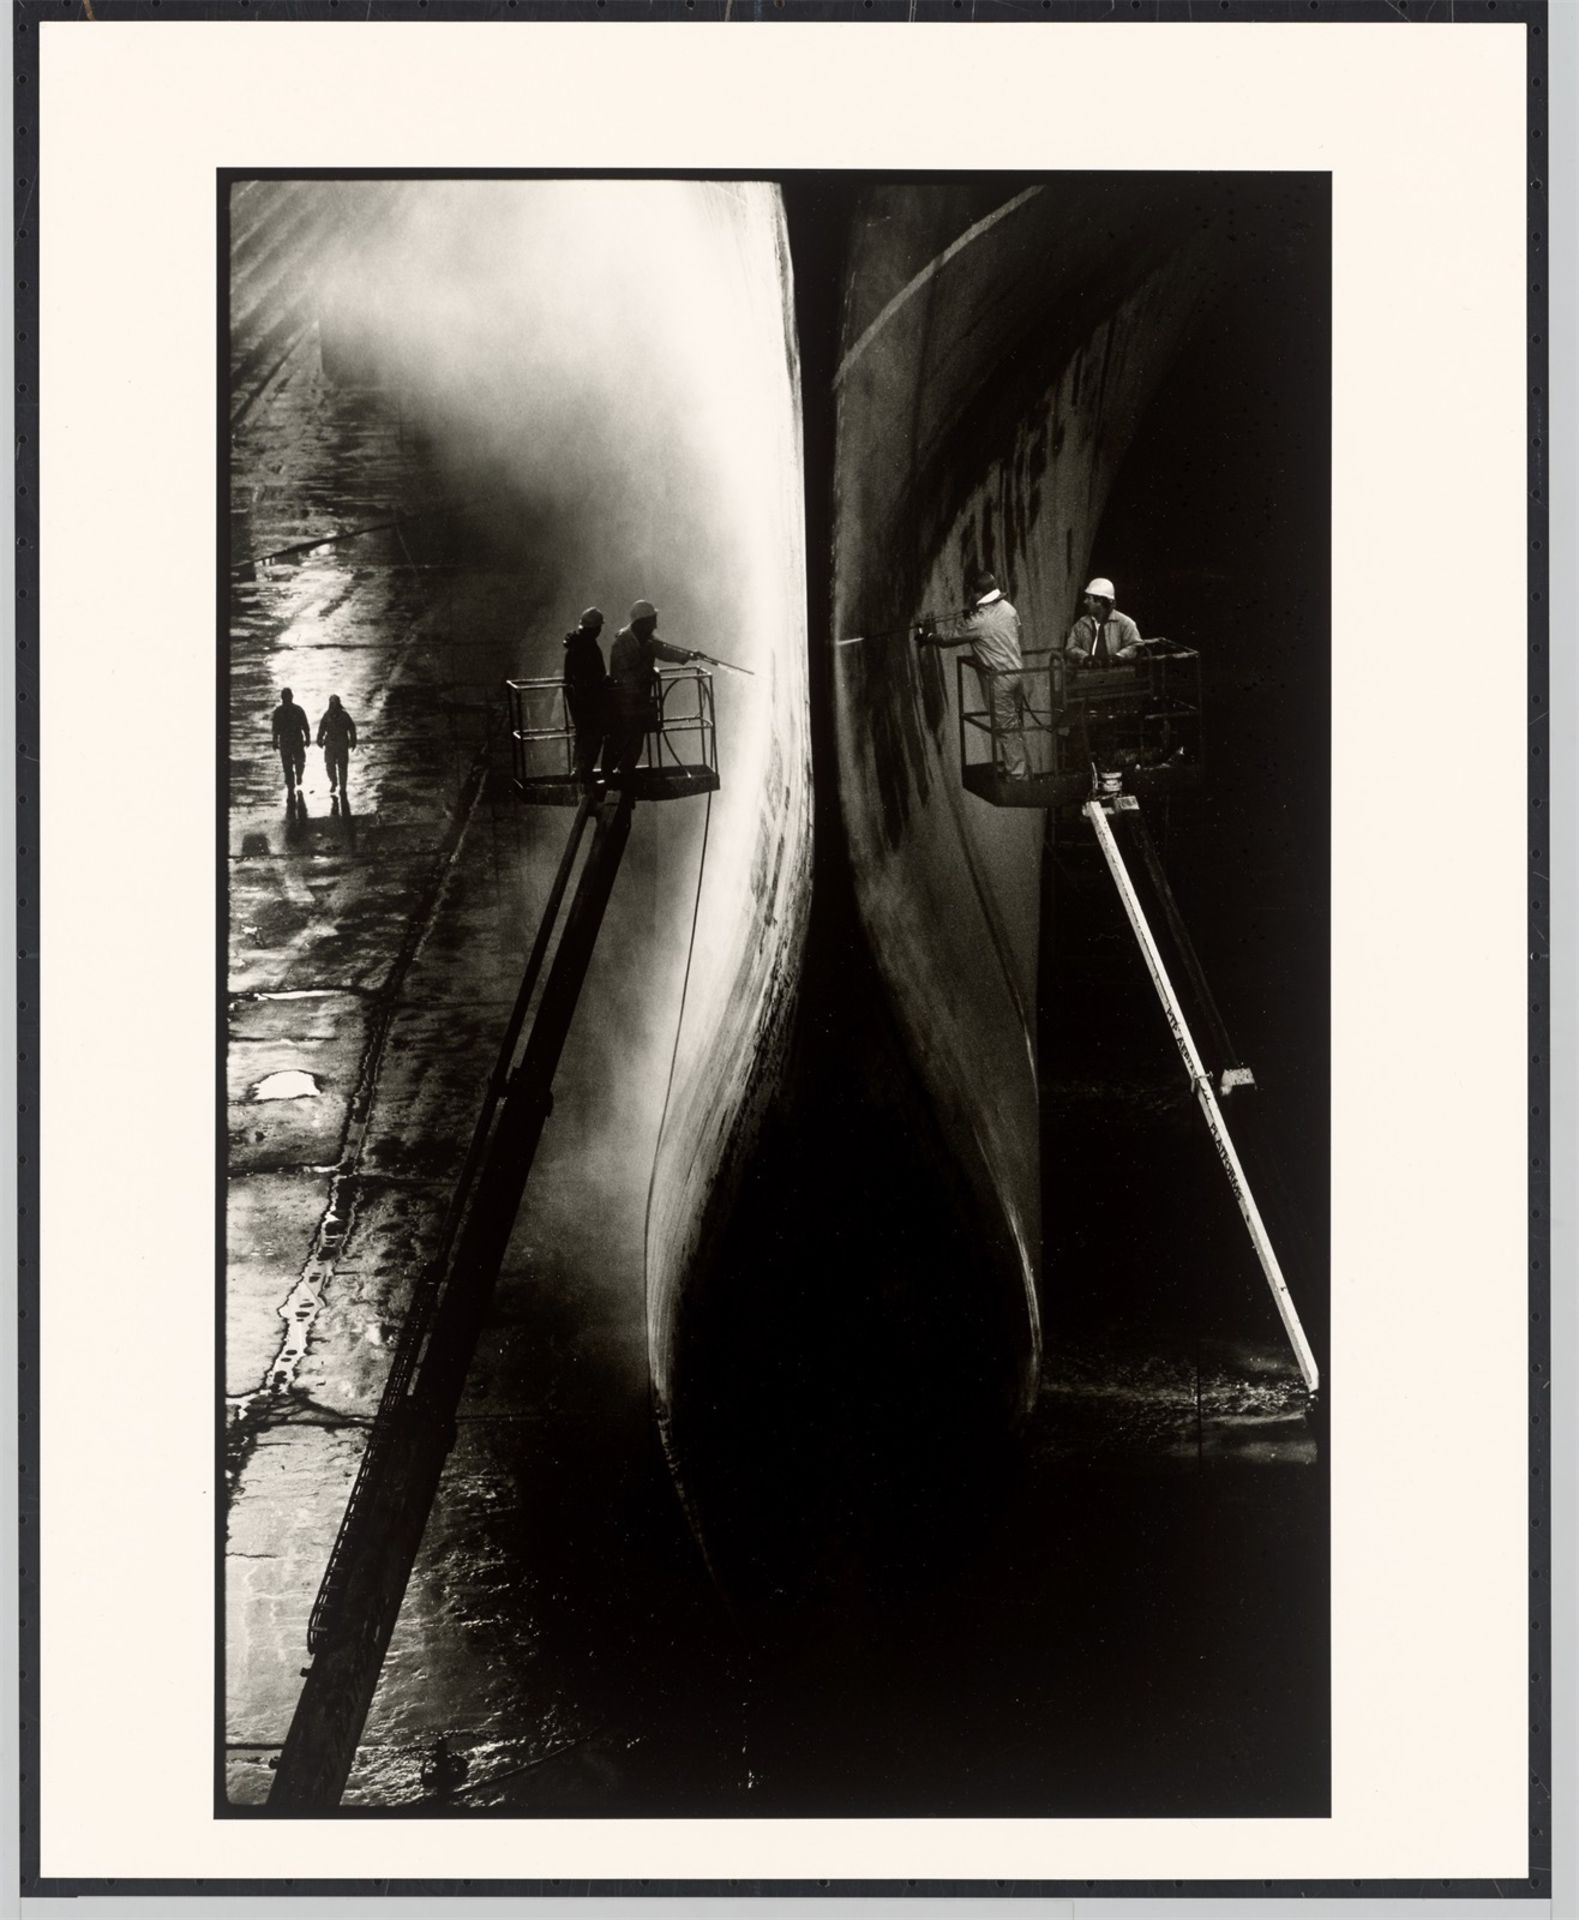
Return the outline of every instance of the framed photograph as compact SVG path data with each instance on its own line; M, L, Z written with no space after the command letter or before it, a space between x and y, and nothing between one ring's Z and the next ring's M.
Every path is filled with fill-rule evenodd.
M1547 709L1543 6L1470 7L1409 33L1393 7L1123 20L1064 5L948 6L444 11L95 5L18 14L19 170L37 205L19 239L19 712L38 740L25 843L23 1263L24 1886L29 1892L280 1891L282 1821L296 1891L1550 1894L1546 1010ZM103 1768L93 1730L136 1726L139 1765Z

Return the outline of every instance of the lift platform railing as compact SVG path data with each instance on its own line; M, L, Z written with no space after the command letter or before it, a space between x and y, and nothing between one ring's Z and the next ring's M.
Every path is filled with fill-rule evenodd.
M1079 666L1060 650L1032 651L1019 669L987 669L966 653L958 661L959 751L964 785L998 804L1046 806L1084 803L1091 790L1093 769L1124 771L1126 785L1136 791L1159 793L1196 783L1204 764L1199 654L1165 641L1151 641L1140 657L1099 667ZM1024 773L1011 772L1023 753Z
M716 709L712 675L702 667L661 669L657 677L657 696L648 709L642 747L632 778L635 791L643 798L664 798L717 789L719 783ZM507 679L513 783L523 797L569 803L579 797L575 764L575 728L564 683L559 677Z

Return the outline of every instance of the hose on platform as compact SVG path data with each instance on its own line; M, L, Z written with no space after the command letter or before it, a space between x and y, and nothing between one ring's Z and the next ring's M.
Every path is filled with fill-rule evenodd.
M644 1245L643 1272L645 1277L647 1266L649 1225L658 1164L658 1155L666 1127L686 1007L705 872L713 793L710 789L707 794L695 897L683 979L681 999L657 1138L655 1143L644 1214Z

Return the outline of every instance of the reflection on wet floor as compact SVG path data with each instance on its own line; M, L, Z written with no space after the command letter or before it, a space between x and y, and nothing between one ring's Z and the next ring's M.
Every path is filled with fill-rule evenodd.
M1315 1466L1317 1439L1308 1396L1287 1352L1279 1347L1218 1339L1201 1341L1193 1351L1171 1352L1156 1340L1144 1346L1069 1341L1061 1345L1049 1362L1042 1396L1053 1403L1044 1441L1048 1459L1156 1470L1169 1464L1200 1465L1234 1462L1246 1465Z
M295 1099L315 1096L320 1091L313 1075L296 1070L285 1070L268 1075L252 1088L252 1098L257 1101Z

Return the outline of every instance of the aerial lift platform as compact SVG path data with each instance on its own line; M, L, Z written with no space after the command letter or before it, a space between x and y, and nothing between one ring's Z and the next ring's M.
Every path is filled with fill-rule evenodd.
M712 675L704 668L684 667L659 670L657 699L642 756L626 783L634 798L673 799L716 790L719 786L716 713ZM568 719L563 681L558 677L506 680L514 787L524 800L568 807L580 804L586 789L573 768L574 733Z
M553 1099L553 1082L626 846L635 805L709 794L720 786L712 677L704 667L662 671L641 757L630 774L588 784L573 771L574 736L559 679L507 680L512 786L526 802L575 808L567 842L529 953L463 1165L433 1252L418 1277L355 1482L310 1618L302 1692L275 1769L268 1805L279 1812L332 1811L340 1802L445 1463L456 1436L457 1410Z
M1236 1055L1171 888L1141 806L1198 787L1205 767L1199 654L1158 639L1144 644L1136 658L1098 667L1082 666L1057 651L1032 652L1019 670L986 668L967 655L957 661L960 767L965 788L995 806L1051 810L1055 823L1079 821L1093 838L1122 905L1308 1391L1315 1395L1321 1378L1269 1232L1224 1117L1223 1104L1235 1091L1254 1089L1254 1073ZM1008 772L1010 732L996 717L1015 705L999 696L1012 685L1020 693L1013 745L1024 748L1025 772Z

